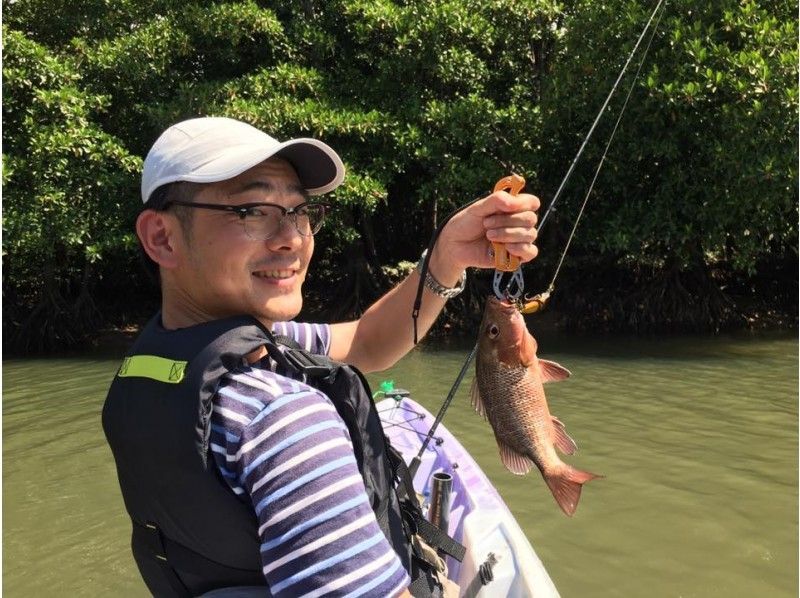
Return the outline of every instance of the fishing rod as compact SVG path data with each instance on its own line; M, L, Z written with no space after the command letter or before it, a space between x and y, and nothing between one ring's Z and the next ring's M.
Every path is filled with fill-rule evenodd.
M522 313L532 313L543 308L550 294L554 289L554 284L576 231L590 196L606 158L611 144L616 133L649 50L663 15L662 11L652 31L629 89L590 185L575 221L566 245L547 290L527 300L525 307L521 308ZM627 59L562 180L554 196L537 227L540 234L544 225L565 187L618 86L659 10L666 5L666 0L658 1ZM413 478L420 465L422 457L451 403L453 398L477 352L478 345L476 341L438 413L416 456L412 459L409 469ZM412 313L414 333L414 345L418 343L417 320L421 306L423 289L433 248L443 228L451 218L480 199L480 197L453 211L437 228L432 235L422 264L417 292ZM514 270L511 278L504 293L507 297L509 289L513 284L518 297L524 289L520 263ZM511 270L496 268L494 280L494 292L499 296L503 273ZM497 267L504 258L508 264L510 259L507 253L502 257L497 254L500 247L496 245L495 256ZM522 187L515 184L510 187L512 194L516 194ZM507 180L503 179L494 190Z
M657 13L666 0L659 0L650 16L647 23L642 31L612 87L579 149L545 213L540 221L538 231L543 226L555 204L558 200L568 180L571 176L578 161L582 155L601 118L617 88L639 46ZM658 26L657 24L652 33L646 49L643 53L639 68L633 80L634 84L638 75ZM620 116L624 111L627 104L627 99L620 112Z
M638 78L644 64L644 60L649 50L664 13L660 13L654 27L635 74L606 145L591 182L575 220L573 226L550 283L545 292L548 296L554 289L554 285L577 229L578 224L583 216L586 206L607 156L611 145L618 129L634 88L635 83ZM539 231L560 192L560 188L544 215L540 224Z
M477 352L478 344L476 343L468 356L437 415L426 436L417 455L413 457L408 467L413 479L421 463L421 458L428 446L452 401L458 388L462 381L470 364L474 358Z

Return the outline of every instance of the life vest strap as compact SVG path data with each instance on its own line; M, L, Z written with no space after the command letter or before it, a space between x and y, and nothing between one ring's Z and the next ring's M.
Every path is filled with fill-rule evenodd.
M139 541L146 546L151 555L159 565L165 578L178 598L190 598L192 594L182 581L173 567L167 558L164 543L164 536L155 524L151 523L141 524L133 520L133 540L134 546Z
M164 383L177 384L183 380L188 361L178 361L154 355L132 355L125 358L117 374L118 377L140 377L149 378Z
M311 378L324 378L332 375L336 367L331 363L326 363L327 360L323 359L322 356L315 356L304 351L290 348L284 351L284 356L291 366L299 372Z
M224 578L231 572L242 573L253 573L252 585L258 585L259 580L266 583L260 570L244 569L223 564L209 558L169 538L154 524L150 522L143 524L133 521L134 532L144 541L152 555L158 560L166 572L171 585L177 590L176 581L183 589L183 595L190 596L189 591L180 580L175 568L190 574L199 575L209 575Z
M408 592L415 598L427 597L436 598L441 597L442 595L441 589L437 587L434 576L428 576L423 574L416 577L408 587Z
M332 377L338 367L337 363L325 356L308 352L298 343L290 337L279 335L275 335L265 345L270 358L283 367L296 373L303 374L313 379L324 379ZM278 345L285 347L283 351L279 350Z
M444 552L460 562L463 560L466 550L464 546L454 540L443 530L431 523L425 518L420 516L417 521L418 534L430 545L435 548Z

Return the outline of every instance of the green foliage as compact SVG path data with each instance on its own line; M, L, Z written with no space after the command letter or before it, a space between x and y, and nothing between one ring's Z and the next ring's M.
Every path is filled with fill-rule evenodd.
M7 302L4 316L16 325L11 333L26 331L23 337L16 338L15 343L36 348L71 343L79 339L87 324L95 323L88 272L107 256L119 256L130 252L133 242L130 199L136 188L140 159L131 155L118 140L98 127L94 119L109 106L106 97L81 89L81 77L70 61L55 56L20 33L3 28L4 56L4 210L3 227L4 295L10 294L14 301Z
M511 170L525 175L535 193L550 198L653 5L630 0L558 2L549 0L331 0L176 2L172 0L92 0L71 5L60 0L4 2L4 170L4 326L25 341L38 329L37 347L73 341L98 321L119 316L128 307L107 297L124 296L138 282L117 278L134 260L133 218L138 206L138 168L153 139L169 124L197 115L228 115L246 120L278 137L319 136L337 149L349 169L346 183L332 196L339 208L319 239L317 282L321 289L335 279L346 316L365 307L395 276L382 266L416 258L436 223L453 208L490 189L493 182ZM673 0L668 7L573 250L588 270L609 259L626 268L687 268L726 262L736 272L752 272L760 259L794 252L797 240L797 21L787 2L715 0L699 11L689 0ZM577 172L550 231L542 238L544 268L554 258L586 189L613 119L606 118Z
M674 0L668 6L593 199L587 219L601 220L602 227L583 222L577 250L615 255L629 264L676 264L685 268L697 263L729 262L735 270L752 273L759 261L772 252L794 251L797 241L797 22L788 3L718 0L698 11L694 2ZM599 106L650 9L628 0L606 4L578 2L565 22L566 34L545 105L546 136L566 151L586 131L595 107ZM596 142L587 154L582 172L570 189L571 206L563 209L562 226L568 226L604 144ZM601 134L608 135L613 119Z

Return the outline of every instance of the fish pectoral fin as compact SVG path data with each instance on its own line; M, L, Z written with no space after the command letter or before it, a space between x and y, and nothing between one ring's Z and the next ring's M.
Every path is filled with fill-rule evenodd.
M551 415L553 424L553 432L552 439L553 443L563 454L572 455L576 452L577 446L574 440L566 433L565 426L557 417Z
M559 364L550 360L539 359L538 362L540 366L541 376L542 382L554 382L564 380L571 376L571 372Z
M519 475L524 475L528 473L534 464L532 460L511 448L511 447L498 439L498 446L502 463L512 473Z
M480 396L480 393L476 377L473 381L471 386L470 393L471 403L476 412L480 414L486 420L486 414L484 406Z

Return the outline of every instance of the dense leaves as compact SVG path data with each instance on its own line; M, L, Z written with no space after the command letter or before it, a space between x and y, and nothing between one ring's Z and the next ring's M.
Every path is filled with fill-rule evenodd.
M730 260L736 269L752 272L759 258L772 250L791 246L796 239L797 201L797 56L790 41L798 36L795 18L782 19L751 1L716 1L711 12L693 13L695 3L674 0L663 19L662 33L654 42L641 85L622 126L593 205L594 213L605 221L605 226L586 227L578 240L588 249L625 254L634 260L660 264L671 258L686 266L697 254L717 260ZM578 124L592 113L582 115L582 103L589 99L591 105L599 105L607 85L597 86L597 71L613 75L647 13L630 1L622 14L637 17L627 22L610 18L620 8L586 2L576 12L575 22L568 22L561 56L554 71L552 93L546 95L546 127L564 130L569 122ZM581 199L588 180L575 181L574 200ZM603 145L598 143L586 162L595 165Z
M698 11L696 3L673 0L665 13L634 96L598 184L574 251L590 256L602 253L606 288L611 269L644 273L629 284L634 290L629 301L622 301L612 319L628 315L627 321L639 327L641 322L687 323L698 329L736 316L713 277L735 280L754 275L759 264L788 257L797 264L797 79L797 22L788 3L761 3L748 0L717 0ZM565 24L566 33L543 102L545 134L566 151L577 144L574 136L586 130L593 112L584 106L598 106L650 9L636 2L598 3L581 1ZM596 142L587 153L585 165L571 187L561 214L570 220L589 183L604 144ZM619 294L601 293L606 301L619 301ZM606 136L613 121L606 122Z
M207 114L239 117L280 137L319 135L341 152L350 174L334 197L340 209L321 235L316 275L310 282L310 310L340 317L359 312L391 282L401 260L414 260L436 223L457 206L490 189L492 182L510 171L522 172L545 201L551 196L653 6L630 0L558 2L547 0L366 0L222 1L210 3L128 0L73 3L22 0L4 3L4 148L3 289L5 338L18 348L43 349L73 344L99 324L141 318L155 303L142 303L144 279L137 269L132 225L138 205L138 172L142 157L161 130L178 119ZM568 262L562 308L593 317L604 309L586 299L613 281L643 294L604 312L606 320L641 327L670 321L717 326L731 310L719 289L730 277L758 277L761 266L797 258L797 23L790 3L716 0L699 12L689 0L673 0L666 10ZM541 243L544 252L530 278L543 278L551 269L598 161L613 118L605 118ZM712 298L705 311L692 310L700 297Z
M4 327L12 336L11 342L24 349L40 349L56 345L68 346L79 340L88 328L98 323L92 290L93 278L101 275L106 260L134 247L129 217L133 210L129 200L135 190L140 158L131 155L121 142L98 126L97 117L108 108L108 98L81 88L81 76L70 61L61 58L17 32L4 30L4 173L3 263Z

